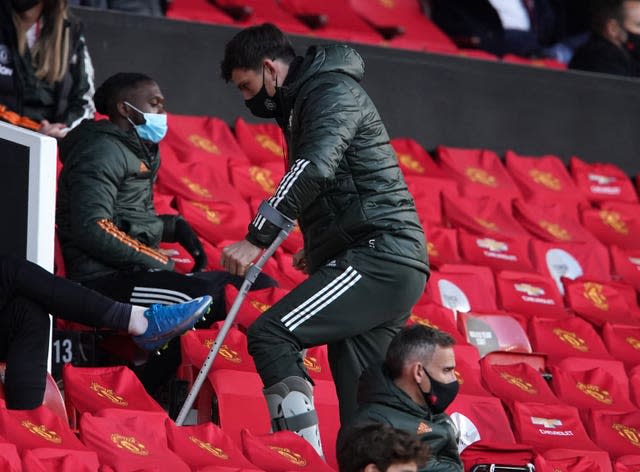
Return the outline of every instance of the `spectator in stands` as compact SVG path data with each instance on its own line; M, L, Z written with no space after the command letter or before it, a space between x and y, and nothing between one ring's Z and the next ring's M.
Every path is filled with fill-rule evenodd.
M152 16L163 16L166 9L166 0L69 0L70 5L113 10L137 14Z
M440 471L459 472L463 470L457 447L457 433L451 419L444 411L457 395L459 385L455 373L454 340L449 334L423 325L414 325L403 329L392 340L383 364L369 368L361 377L358 395L359 408L352 422L341 430L339 443L343 444L350 435L351 429L370 422L383 423L416 435L429 446L430 456L422 472L436 472Z
M415 472L426 463L429 453L428 448L413 434L382 424L370 424L358 428L354 428L350 435L337 453L337 458L339 466L339 472Z
M640 0L594 0L592 4L591 16L592 24L592 35L588 42L578 49L568 67L574 69L634 77L640 76Z
M321 451L310 380L304 368L300 350L328 343L329 359L339 398L341 422L347 421L355 411L357 381L363 369L382 358L392 337L405 323L411 308L423 292L428 272L424 234L382 121L371 100L359 83L364 74L364 64L357 52L345 45L314 46L302 57L297 57L288 39L273 25L265 24L241 30L227 45L221 66L223 79L235 83L253 115L265 118L275 118L287 137L289 153L286 173L268 203L275 212L298 221L304 237L304 249L294 259L296 267L308 273L310 277L262 315L250 328L248 334L249 349L265 387L264 392L275 430L288 429L297 431ZM245 239L224 248L221 263L233 273L242 275L263 250L275 239L278 229L259 213L251 224Z
M67 12L66 0L5 0L0 3L0 103L10 110L40 123L39 132L57 138L61 138L84 119L93 117L95 110L92 98L94 91L93 67L82 31L82 24Z
M482 49L499 56L511 53L523 56L539 55L544 46L552 44L555 40L556 22L555 13L549 0L430 0L432 20L441 28L461 47Z
M86 120L67 135L60 145L60 158L63 164L58 184L57 213L57 232L62 250L67 276L118 301L142 304L183 302L204 294L213 296L212 319L223 319L225 315L224 298L224 285L228 283L241 284L242 280L222 271L202 272L207 266L207 258L199 239L185 219L177 215L157 215L153 205L153 186L160 164L158 144L167 131L167 119L164 109L164 98L158 85L148 76L135 73L119 73L107 79L96 92L95 98L98 111L109 116L109 120L94 121ZM179 365L179 346L175 341L157 357L153 357L141 379L150 392L154 392ZM195 263L190 276L174 272L174 261L158 248L161 241L178 242L193 256ZM270 285L272 281L265 276L257 280L256 288Z
M61 318L96 327L104 327L125 331L132 335L135 342L143 348L153 350L161 347L172 338L190 328L205 314L212 300L207 295L187 303L168 306L154 305L149 308L115 302L93 291L62 278L56 277L35 264L13 256L0 256L0 349L0 359L7 362L4 386L7 406L11 409L32 409L42 404L45 388L50 333L48 312Z

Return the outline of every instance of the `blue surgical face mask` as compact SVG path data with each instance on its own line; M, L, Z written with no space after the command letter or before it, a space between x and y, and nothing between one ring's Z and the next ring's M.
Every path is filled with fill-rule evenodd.
M142 115L146 123L137 126L130 118L127 118L134 127L138 135L141 139L155 143L159 143L165 136L168 130L167 119L167 114L145 113L129 103L125 101L124 103Z

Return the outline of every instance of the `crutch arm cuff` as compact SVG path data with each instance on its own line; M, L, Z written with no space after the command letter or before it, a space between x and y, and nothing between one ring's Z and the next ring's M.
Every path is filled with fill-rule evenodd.
M291 231L295 224L294 220L288 217L272 206L269 202L265 200L260 205L258 209L258 213L264 217L268 221L279 228L287 231L287 232Z

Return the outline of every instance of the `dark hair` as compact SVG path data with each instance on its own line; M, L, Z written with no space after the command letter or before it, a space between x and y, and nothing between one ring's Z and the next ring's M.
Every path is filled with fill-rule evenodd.
M386 353L385 365L392 379L400 377L405 363L415 360L420 360L429 359L433 353L436 346L445 347L450 347L454 345L455 341L451 335L445 332L426 326L420 324L416 324L408 327L404 327L392 340Z
M414 462L420 467L425 464L429 456L428 447L417 436L384 424L369 424L350 430L337 453L337 459L339 466L339 472L361 472L368 464L374 464L381 472L385 472L391 465Z
M131 92L145 83L154 82L152 78L144 74L138 73L126 73L122 72L114 75L105 80L97 90L94 96L94 101L96 108L99 113L111 116L115 110L116 104Z
M282 60L288 64L295 58L295 52L290 42L280 29L269 23L250 27L236 34L226 45L224 57L221 63L221 76L227 82L231 81L232 71L237 68L260 71L262 62L265 58Z
M590 4L590 11L591 27L594 32L601 33L604 31L606 24L609 20L613 19L621 23L624 21L624 14L623 5L625 0L592 0Z

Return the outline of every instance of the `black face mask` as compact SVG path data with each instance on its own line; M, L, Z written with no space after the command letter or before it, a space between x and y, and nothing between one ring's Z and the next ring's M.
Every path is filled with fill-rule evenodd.
M259 92L253 97L245 101L245 104L249 109L253 115L262 118L277 118L283 115L281 92L281 87L278 87L276 79L276 92L274 97L270 97L267 92L265 85L264 74L264 67L263 69L263 84Z
M636 60L640 61L640 35L627 31L628 37L626 43L626 47L629 52Z
M16 13L22 13L32 8L38 4L40 0L11 0L11 5L13 9Z
M432 412L437 414L444 412L449 405L453 402L459 390L459 384L457 380L449 383L442 383L432 378L423 366L421 367L431 382L431 389L429 392L425 392L419 387L423 394L425 401L430 408Z

